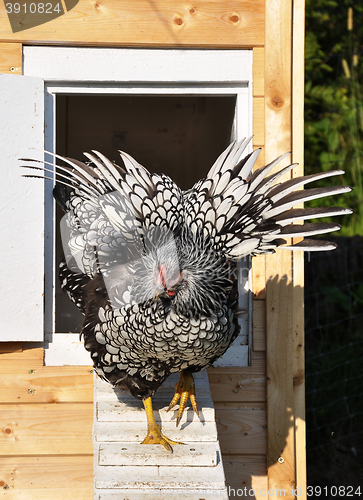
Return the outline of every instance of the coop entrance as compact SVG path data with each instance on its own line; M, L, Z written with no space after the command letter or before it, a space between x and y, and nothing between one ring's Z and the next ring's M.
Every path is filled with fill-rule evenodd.
M24 49L23 72L44 85L44 147L48 151L81 159L84 151L98 150L112 160L118 161L118 149L124 150L152 172L162 172L170 176L183 189L189 188L205 174L232 139L240 140L244 137L252 135L252 50L118 49L54 47L26 47ZM58 286L57 269L62 253L58 229L61 213L57 211L52 195L53 182L45 181L44 207L45 292L44 296L45 364L89 364L90 360L79 340L79 332L83 318ZM239 366L247 364L251 315L241 317L243 337L236 340L232 359L217 361L225 366ZM240 296L245 301L238 306L248 313L251 303L249 299L248 264L244 262ZM51 155L45 154L46 161L52 161Z
M150 171L168 175L183 189L191 188L194 183L205 176L217 157L230 143L233 131L236 101L236 96L135 96L83 95L58 95L56 101L56 153L78 159L84 159L83 152L100 151L110 159L120 163L119 150L127 152ZM59 280L55 278L56 290L55 313L55 332L79 332L83 321L83 316L60 288ZM64 212L57 206L56 211L56 267L63 254L58 223Z

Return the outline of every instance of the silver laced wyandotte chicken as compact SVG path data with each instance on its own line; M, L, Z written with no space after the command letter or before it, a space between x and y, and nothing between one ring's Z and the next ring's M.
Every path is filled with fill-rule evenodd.
M161 444L171 452L174 442L163 435L154 418L151 399L159 387L171 373L180 372L180 378L170 408L174 407L180 398L177 419L178 426L189 396L194 410L198 413L192 373L208 367L226 351L239 333L235 311L238 297L236 263L245 256L275 252L276 248L307 250L332 250L335 245L325 241L306 239L293 246L286 246L286 238L327 233L339 229L341 225L332 223L295 223L305 220L351 213L347 208L293 208L298 202L350 191L346 186L320 187L305 190L297 189L313 181L345 173L341 171L326 172L279 182L295 165L290 165L275 173L270 173L285 154L268 165L253 172L259 150L242 157L249 140L233 143L221 154L206 176L187 191L183 191L166 175L150 173L126 153L121 152L122 165L117 165L98 152L84 155L91 161L86 164L73 159L59 157L65 166L58 166L54 197L66 213L60 224L65 257L60 264L61 287L84 315L82 330L85 348L90 352L97 374L115 386L129 390L134 397L143 401L147 416L147 435L143 443Z

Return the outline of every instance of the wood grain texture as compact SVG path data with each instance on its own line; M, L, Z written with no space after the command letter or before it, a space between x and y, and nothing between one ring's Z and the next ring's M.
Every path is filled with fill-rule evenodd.
M222 454L266 454L266 411L259 409L218 409L216 412L216 420L218 433Z
M232 499L240 497L249 498L264 498L263 492L268 490L267 481L267 472L266 455L229 455L224 464L226 479L229 490L230 498ZM249 494L251 487L254 491L255 495L253 493ZM245 494L245 487L249 493ZM243 489L243 494L240 493Z
M265 255L261 255L253 257L252 262L252 288L253 298L263 300L266 296L266 262Z
M35 364L38 366L43 366L44 354L44 348L23 348L23 344L20 342L6 342L4 343L0 343L0 365L9 361L13 363L20 363L18 362Z
M15 74L22 74L22 43L0 43L0 73Z
M280 489L290 492L295 483L294 428L293 397L292 335L291 329L292 317L292 296L293 292L291 280L286 273L280 277L276 276L268 281L266 298L267 348L267 372L268 444L269 488ZM291 263L291 256L286 252L278 251L275 257L275 268L288 268ZM284 462L278 462L279 458Z
M93 407L91 403L79 404L30 404L0 405L0 427L2 431L0 435L0 442L1 454L10 456L49 455L66 455L89 454L93 453L92 435L93 413Z
M0 457L0 486L9 488L1 493L7 500L65 500L69 499L88 500L92 499L93 467L93 455L83 456L65 456L59 455L57 456L32 456Z
M91 403L93 400L93 376L91 371L91 367L79 366L81 367L40 367L30 362L20 367L16 367L13 361L12 365L9 360L4 367L4 363L0 362L0 375L2 382L2 390L0 393L0 403L53 403L76 402L87 402Z
M264 42L264 0L230 0L224 3L218 0L202 1L195 4L173 0L140 0L134 3L127 0L80 0L76 7L64 15L46 23L27 29L29 17L23 16L17 20L22 23L23 30L13 34L7 17L4 4L0 4L0 40L5 41L30 42L52 44L61 42L66 45L175 47L179 46L220 47L243 47L262 46Z
M264 48L254 48L253 51L253 135L253 145L254 149L261 148L261 151L254 166L254 170L265 166L265 157L264 144L265 140L264 105L264 62ZM260 299L264 299L266 294L265 261L265 255L253 257L252 262L252 290L254 298Z
M253 97L264 97L264 47L254 47L253 50Z
M72 499L88 500L92 498L93 482L92 432L93 416L93 376L88 367L43 367L44 352L42 348L29 348L19 343L7 343L0 346L0 375L2 379L2 389L0 396L0 494L9 499L35 500L63 500ZM76 403L67 404L68 400Z
M266 351L266 305L265 300L254 300L253 303L253 351Z
M266 298L267 348L268 357L267 366L267 396L268 412L267 416L268 436L268 484L269 488L286 490L286 498L292 498L291 488L295 487L294 403L293 398L292 325L293 284L292 279L292 256L287 252L277 251L275 255L266 256L266 277L267 281ZM265 65L265 146L266 162L272 161L275 157L291 149L291 96L292 74L292 2L282 2L278 0L266 0ZM278 168L285 166L280 163Z
M215 368L208 369L208 374L213 402L231 402L236 403L256 401L257 402L264 402L266 399L266 359L264 353L253 353L252 366L240 368Z
M259 146L263 146L265 143L265 122L264 118L265 114L265 101L263 97L253 97L253 143L255 147Z

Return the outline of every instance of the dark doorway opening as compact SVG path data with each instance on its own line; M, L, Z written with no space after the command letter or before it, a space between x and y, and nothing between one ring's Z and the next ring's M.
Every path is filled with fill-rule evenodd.
M191 188L195 182L204 177L218 156L228 145L232 139L236 100L236 96L138 95L58 95L56 102L56 153L82 160L84 151L98 150L116 163L120 163L118 150L124 150L150 171L168 175L183 189ZM56 278L56 297L55 302L56 318L55 331L60 333L79 332L84 318L60 288L58 278ZM57 206L56 217L56 275L58 271L58 264L63 254L59 229L59 221L64 214Z

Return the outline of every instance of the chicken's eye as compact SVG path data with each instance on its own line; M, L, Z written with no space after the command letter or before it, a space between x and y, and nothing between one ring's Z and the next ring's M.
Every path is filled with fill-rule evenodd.
M168 287L172 287L178 283L180 281L181 277L181 271L178 269L177 269L172 273L170 274L172 275L168 277L167 283Z
M178 267L173 269L171 269L167 277L166 283L168 289L175 287L179 282L181 278L181 272Z

